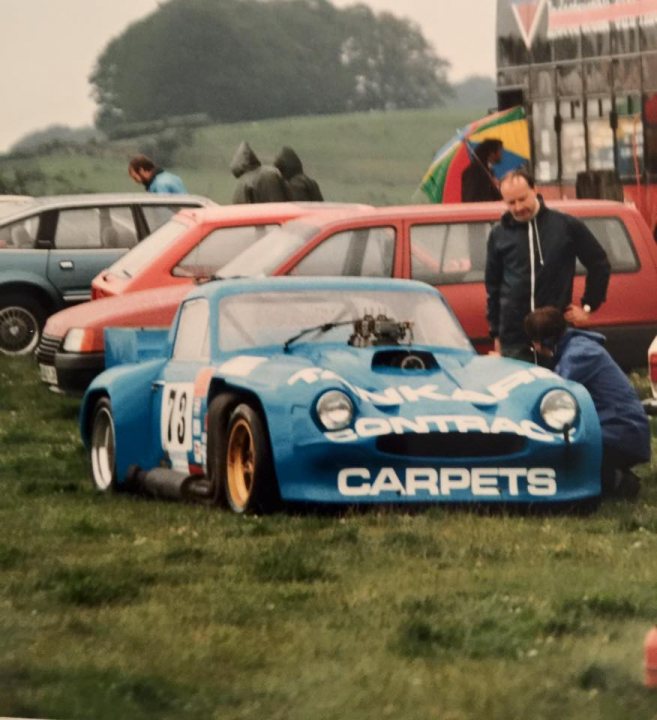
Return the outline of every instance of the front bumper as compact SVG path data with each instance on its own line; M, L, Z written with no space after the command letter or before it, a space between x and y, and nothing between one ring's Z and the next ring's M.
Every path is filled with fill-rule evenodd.
M56 352L55 357L55 369L58 382L54 388L66 394L78 396L83 395L88 386L97 375L105 369L105 352L85 353L72 353Z
M597 438L584 438L577 442L568 443L557 441L549 446L529 441L523 451L504 456L454 457L401 456L380 452L372 439L339 446L327 443L318 443L296 446L293 454L283 458L274 451L277 476L282 499L289 501L340 504L354 504L501 503L554 503L580 501L600 497L600 446Z

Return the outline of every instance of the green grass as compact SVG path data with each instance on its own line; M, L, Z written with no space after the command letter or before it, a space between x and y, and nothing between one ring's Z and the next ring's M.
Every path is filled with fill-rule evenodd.
M486 113L482 108L438 108L429 110L359 113L330 116L288 118L279 120L211 126L194 130L192 142L178 151L170 168L182 177L190 192L202 194L222 203L230 203L236 182L229 169L234 153L241 140L247 140L263 162L271 162L284 144L292 146L300 156L308 173L317 179L327 200L364 202L377 205L410 203L435 152L466 123ZM82 148L77 152L58 152L36 159L22 160L0 156L0 173L9 175L16 170L24 172L37 166L47 178L47 192L69 192L128 191L139 190L127 175L127 162L142 146L144 137Z
M646 720L657 714L657 692L642 687L642 641L657 616L657 471L643 466L644 490L639 503L608 502L589 516L483 512L435 508L420 512L384 511L239 517L215 509L93 492L76 426L77 402L45 391L30 360L0 358L0 713L11 716L54 718L193 718L378 719L382 717L460 719L556 718Z

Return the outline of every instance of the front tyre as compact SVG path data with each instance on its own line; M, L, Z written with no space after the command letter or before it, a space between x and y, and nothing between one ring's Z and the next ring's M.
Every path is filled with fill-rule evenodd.
M225 458L227 438L227 429L230 418L236 406L240 404L240 397L233 393L224 393L213 398L208 407L207 420L207 476L209 483L209 504L216 504L226 508L227 504L225 485Z
M91 466L91 477L94 487L101 492L105 492L116 489L116 439L114 422L110 400L102 397L95 406L92 419L90 456Z
M272 455L267 431L260 414L249 405L243 403L235 407L228 422L223 462L225 495L229 507L235 512L241 514L252 511L266 513L276 509L280 502L280 497L273 467Z

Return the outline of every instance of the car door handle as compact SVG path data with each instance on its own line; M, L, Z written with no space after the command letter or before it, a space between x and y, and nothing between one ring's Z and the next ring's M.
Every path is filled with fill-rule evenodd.
M164 387L165 383L163 380L159 380L152 382L152 383L151 387L153 391L157 390L159 388Z
M65 270L70 270L74 269L74 262L69 260L63 260L59 262L60 269Z

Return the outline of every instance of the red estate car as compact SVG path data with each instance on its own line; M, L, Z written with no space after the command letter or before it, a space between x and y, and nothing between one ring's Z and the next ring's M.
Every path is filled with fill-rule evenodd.
M268 235L222 268L221 275L355 275L409 278L423 281L440 288L478 351L486 352L492 347L486 319L486 292L484 284L487 239L491 227L506 209L502 203L472 203L464 204L389 207L346 213L337 211L321 216L308 215L286 224ZM657 246L643 218L634 206L612 201L588 200L562 200L549 202L550 207L578 217L588 226L608 253L612 271L606 302L594 314L592 328L605 334L609 351L624 368L644 366L647 348L657 331L657 303L654 295L657 284ZM578 302L584 291L584 269L579 266L573 296Z
M437 286L442 291L479 352L487 352L491 347L485 315L486 295L483 280L488 231L505 209L502 203L473 203L461 205L427 205L369 209L345 208L304 215L272 231L219 270L221 276L272 274L315 275L352 275L415 278ZM633 207L607 200L552 201L549 205L582 218L607 250L613 268L607 302L595 314L595 328L607 334L610 350L624 367L645 366L646 350L657 331L657 305L654 301L654 289L657 285L657 247L641 215ZM103 368L102 328L107 326L168 325L188 287L180 285L157 290L157 296L140 293L131 297L149 314L151 298L158 304L157 315L141 318L125 305L113 304L116 299L106 298L102 317L95 318L96 301L80 306L75 316L68 310L51 317L44 331L44 340L51 343L47 353L40 348L37 354L44 381L68 392L83 391L91 377L72 387L77 369L87 366L91 353L97 353L92 377ZM584 277L575 278L575 299L583 294Z

